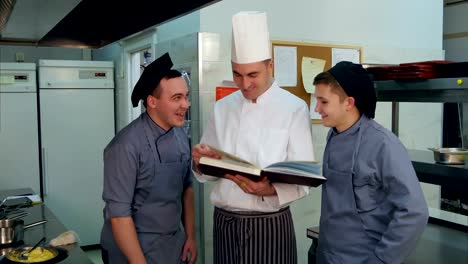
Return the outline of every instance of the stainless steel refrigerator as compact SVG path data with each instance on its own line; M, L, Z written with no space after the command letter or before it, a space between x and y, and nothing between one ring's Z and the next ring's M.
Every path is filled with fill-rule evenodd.
M32 63L0 63L0 189L32 188L34 192L40 194L39 169L38 126L37 103L36 72L36 64Z

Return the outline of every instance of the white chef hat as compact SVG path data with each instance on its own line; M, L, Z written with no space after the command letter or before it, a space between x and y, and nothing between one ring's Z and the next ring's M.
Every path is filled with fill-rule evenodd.
M262 61L267 59L271 59L271 47L267 22L267 16L265 12L253 11L243 11L236 14L232 17L232 42L231 59L233 63L244 64Z

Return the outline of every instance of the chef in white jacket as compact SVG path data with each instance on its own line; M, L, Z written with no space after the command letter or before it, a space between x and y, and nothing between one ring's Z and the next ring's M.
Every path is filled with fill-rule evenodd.
M283 264L297 263L297 254L294 227L289 207L292 202L308 195L308 187L281 183L270 183L267 179L256 183L239 175L226 175L224 179L198 173L197 167L201 156L217 156L210 150L209 145L238 156L243 159L263 167L275 162L290 160L314 160L309 111L305 102L289 92L279 87L272 77L273 66L271 56L271 47L268 30L266 12L239 12L232 17L232 65L233 79L240 89L215 103L214 108L202 137L200 144L193 147L193 168L196 177L200 182L217 181L211 195L211 201L215 207L214 218L214 263L279 263Z

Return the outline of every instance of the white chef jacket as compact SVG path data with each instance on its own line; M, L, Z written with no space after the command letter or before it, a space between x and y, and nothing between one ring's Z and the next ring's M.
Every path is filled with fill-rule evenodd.
M314 160L314 156L311 131L311 125L308 108L304 101L287 91L280 88L275 81L268 90L258 97L255 104L245 98L239 90L215 103L215 105L200 143L207 144L233 154L252 163L265 167L273 163L288 160ZM246 193L230 180L201 174L194 172L195 176L200 182L213 181L217 182L211 193L211 201L214 206L231 211L248 211L271 212L277 211L294 201L308 195L309 187L282 183L272 183L277 192L276 196L259 196Z

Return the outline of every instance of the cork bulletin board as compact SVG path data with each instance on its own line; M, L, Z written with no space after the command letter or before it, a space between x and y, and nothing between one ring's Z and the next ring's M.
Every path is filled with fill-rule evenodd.
M307 92L303 84L302 71L301 67L302 63L302 58L306 57L324 60L325 62L324 71L325 71L332 67L333 58L333 51L337 49L342 49L359 50L359 62L363 61L362 60L362 48L358 46L335 45L327 44L316 43L300 42L291 42L287 41L274 40L272 43L272 50L274 51L276 47L295 47L296 52L297 56L296 60L297 66L296 86L282 86L283 88L299 97L305 101L308 106L310 106L311 100L311 94ZM312 119L312 123L321 123L321 120ZM337 59L335 55L335 64ZM274 55L273 56L273 60L275 60Z

